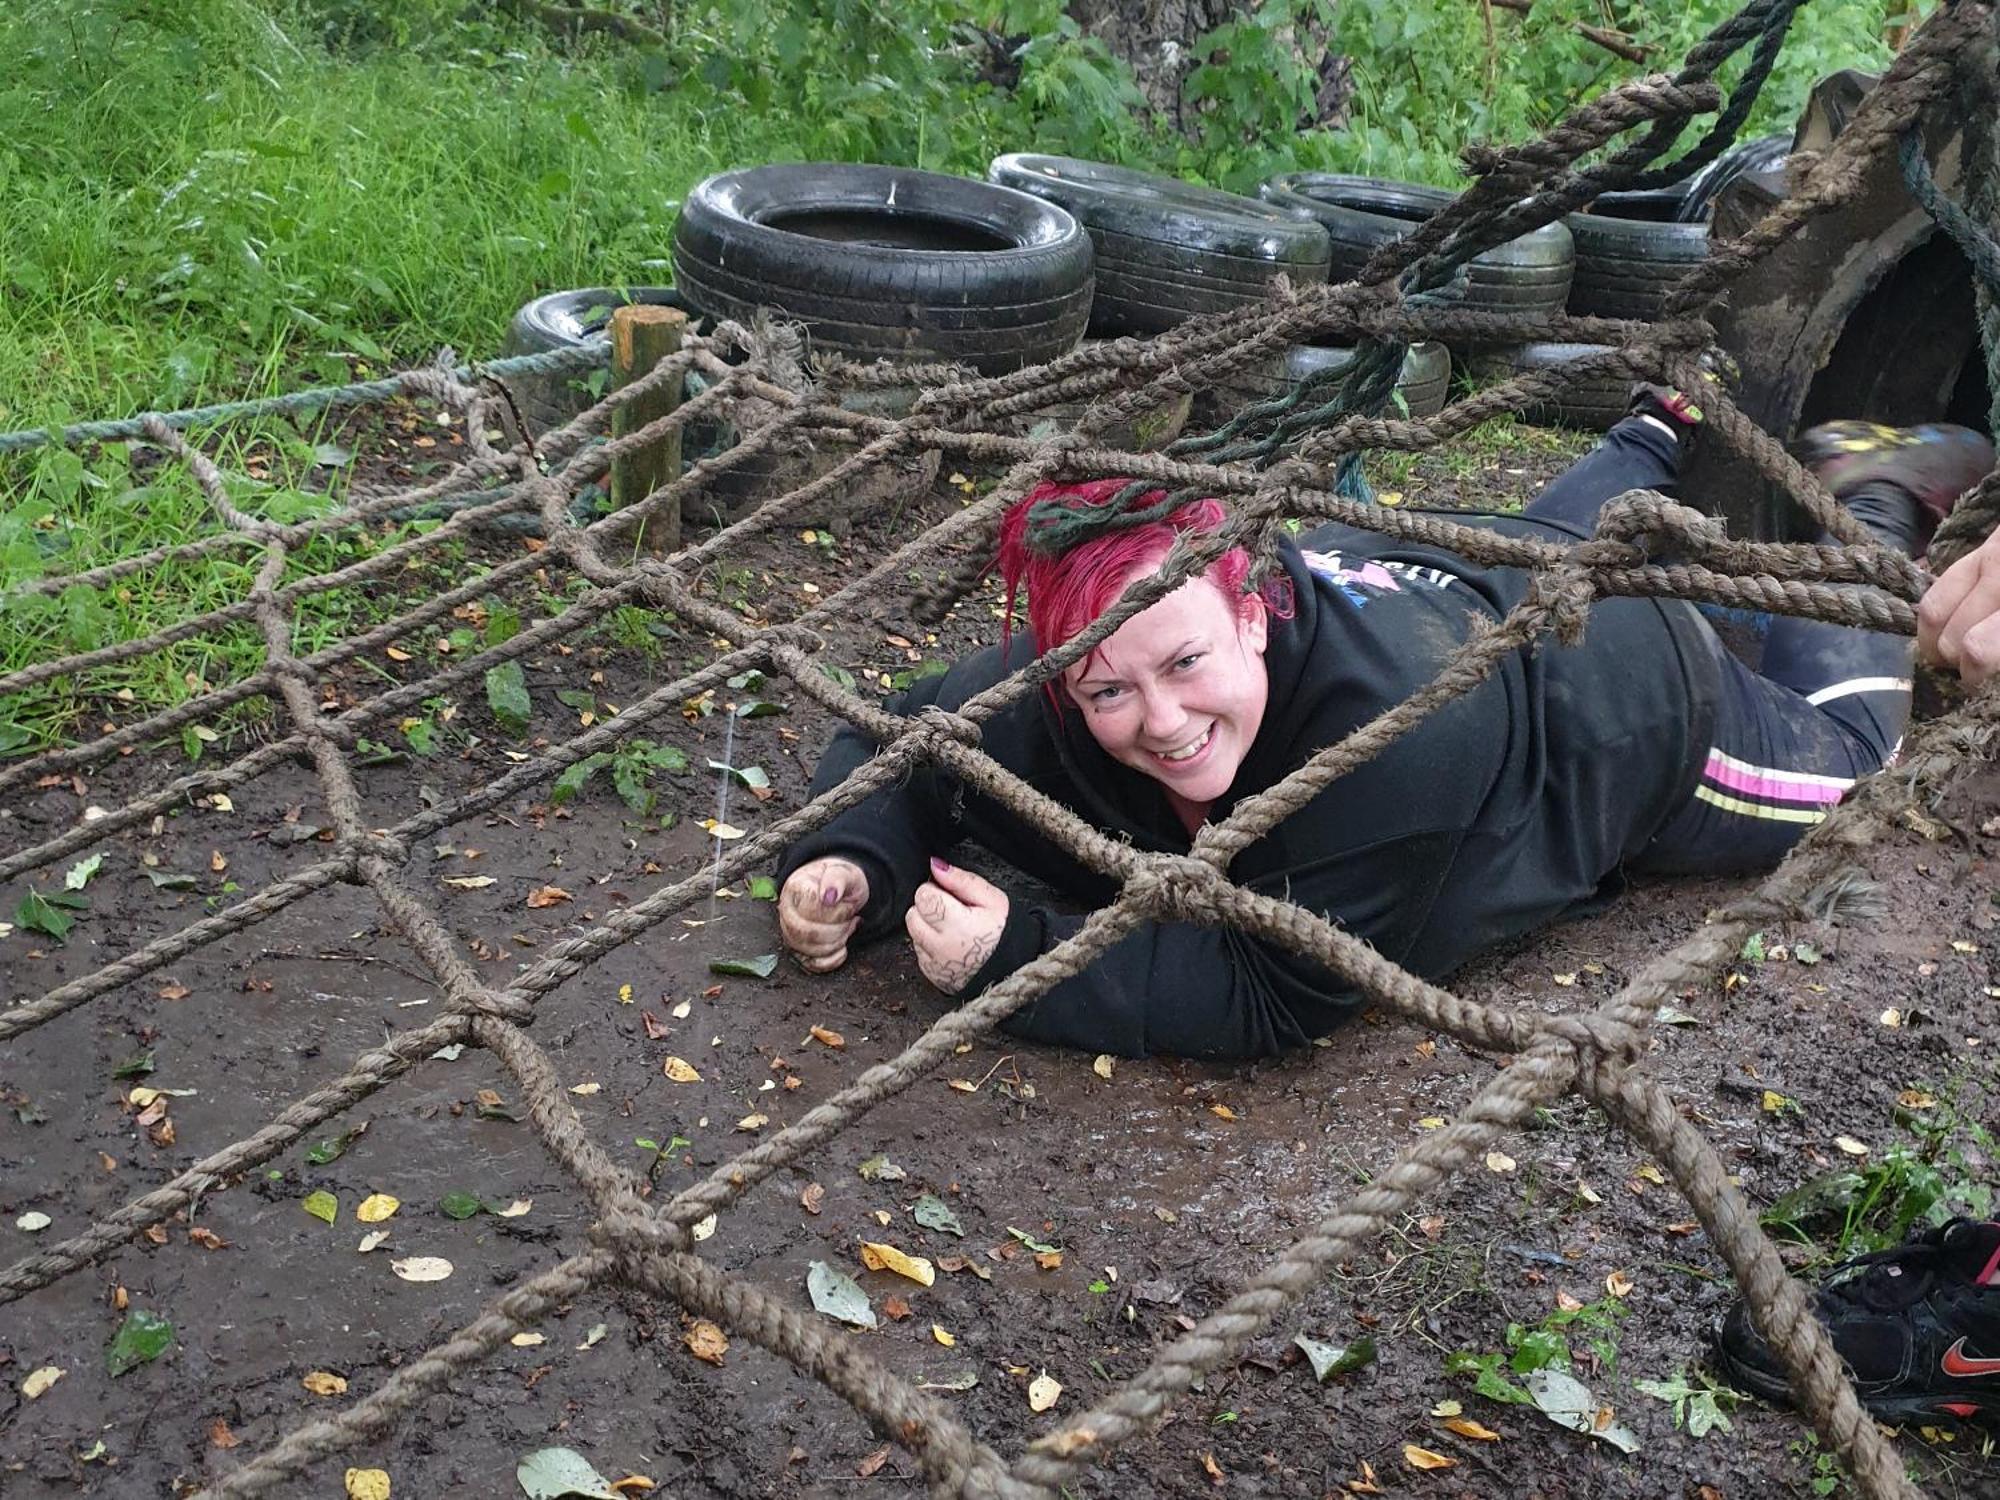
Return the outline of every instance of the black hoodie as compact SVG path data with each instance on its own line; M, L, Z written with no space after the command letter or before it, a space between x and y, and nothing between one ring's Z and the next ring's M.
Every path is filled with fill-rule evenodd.
M1232 862L1232 879L1322 914L1425 978L1440 976L1493 942L1532 929L1584 901L1691 796L1710 739L1716 671L1693 610L1679 603L1623 599L1596 605L1582 645L1513 652L1483 684L1434 713L1371 762L1344 776ZM1477 567L1450 553L1332 524L1281 548L1295 610L1270 622L1266 715L1229 791L1209 809L1211 822L1429 682L1477 621L1495 622L1526 594L1525 573ZM1219 1057L1268 1055L1324 1035L1355 1008L1357 998L1319 963L1224 929L1149 922L1005 1023L1019 1036L1104 1052ZM927 767L803 839L785 858L780 879L808 860L837 853L865 870L871 893L856 940L898 931L934 856L966 838L1086 906L1108 904L1117 888L994 801ZM1140 850L1186 852L1192 841L1158 782L1106 756L1069 703L1036 691L985 722L984 751L1032 786ZM965 992L974 994L1074 933L1083 920L1012 896L1002 940ZM954 709L1034 656L1019 637L1007 651L983 649L889 702L902 715L935 704ZM815 770L814 794L832 787L873 753L872 741L850 727L839 734ZM1543 535L1558 528L1508 520L1484 522L1510 534Z

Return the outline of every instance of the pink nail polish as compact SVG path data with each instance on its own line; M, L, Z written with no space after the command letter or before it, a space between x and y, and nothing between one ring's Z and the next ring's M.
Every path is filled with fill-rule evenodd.
M949 873L952 869L951 865L942 859L934 856L930 860L930 865L933 873L940 875Z
M822 888L822 899L823 905L830 907L837 904L840 898L840 893L837 888L829 886Z

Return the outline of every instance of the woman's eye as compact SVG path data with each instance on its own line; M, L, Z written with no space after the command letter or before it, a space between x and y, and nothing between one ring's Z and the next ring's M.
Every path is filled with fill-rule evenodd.
M1120 690L1115 687L1107 686L1094 691L1090 695L1093 701L1099 703L1108 703L1116 698Z
M1179 659L1174 663L1177 670L1186 671L1193 667L1201 658L1201 653L1193 653Z

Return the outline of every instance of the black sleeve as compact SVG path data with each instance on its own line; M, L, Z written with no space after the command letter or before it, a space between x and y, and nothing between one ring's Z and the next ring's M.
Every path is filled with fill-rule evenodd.
M1238 1058L1272 1055L1333 1031L1361 1002L1331 971L1310 959L1229 929L1181 923L1147 923L1120 941L1083 972L1058 984L1003 1024L1006 1031L1033 1040L1128 1056L1158 1053L1192 1057ZM1404 961L1431 911L1458 836L1442 831L1397 838L1245 881L1253 890L1290 899L1370 942L1391 960ZM999 947L967 988L976 994L1074 934L1085 920L1013 901Z
M867 874L870 896L855 937L868 942L898 930L918 888L928 877L929 856L947 852L959 838L958 782L933 766L919 765L900 782L873 795L793 845L778 868L778 885L806 862L829 855L851 859ZM1004 675L996 649L975 654L886 701L886 709L909 717L934 704L954 709ZM814 798L833 788L876 754L876 743L856 728L843 726L816 766L810 791Z

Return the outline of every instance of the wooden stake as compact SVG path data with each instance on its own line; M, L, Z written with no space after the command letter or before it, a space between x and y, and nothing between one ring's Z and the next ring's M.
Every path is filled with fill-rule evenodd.
M655 305L626 305L613 310L609 327L612 349L612 389L622 389L650 373L662 359L680 351L688 316L678 309ZM621 509L642 500L681 474L681 434L677 429L651 445L614 461L610 478L610 495L614 508ZM613 418L612 437L616 438L637 430L678 408L682 399L683 381L677 376L640 399L622 408ZM682 520L675 506L646 520L643 541L648 550L661 554L679 550Z

